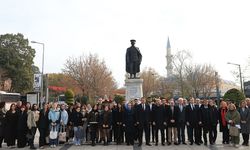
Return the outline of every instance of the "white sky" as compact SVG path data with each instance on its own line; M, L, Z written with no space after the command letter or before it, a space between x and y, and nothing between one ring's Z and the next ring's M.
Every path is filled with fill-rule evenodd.
M33 40L45 43L45 73L60 72L67 58L71 56L76 57L85 53L97 53L101 59L105 60L107 65L112 71L115 78L121 87L124 83L125 65L125 58L126 48L130 46L129 40L133 38L137 40L136 46L139 47L143 56L141 70L145 67L152 67L161 75L166 75L166 51L167 39L169 35L173 54L178 49L185 49L192 52L194 61L200 63L211 63L218 71L221 77L225 79L236 81L231 71L237 69L237 66L227 65L227 62L231 62L241 64L243 68L247 65L250 49L250 0L150 0L74 0L7 0L0 3L0 34L11 33L23 33L30 41ZM36 50L35 64L41 68L42 56L42 49L40 45L31 44Z

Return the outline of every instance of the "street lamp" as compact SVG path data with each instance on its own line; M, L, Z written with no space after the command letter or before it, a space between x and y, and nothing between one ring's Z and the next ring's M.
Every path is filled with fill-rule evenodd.
M44 66L44 51L45 47L44 43L39 42L35 41L31 41L31 43L42 45L43 49L42 62L42 70L41 83L41 88L40 93L41 91L40 102L41 102L42 97L43 99L43 80Z
M234 65L239 67L239 74L240 80L241 90L244 94L243 88L242 79L241 67L240 64L238 64L229 62L226 64L229 64Z

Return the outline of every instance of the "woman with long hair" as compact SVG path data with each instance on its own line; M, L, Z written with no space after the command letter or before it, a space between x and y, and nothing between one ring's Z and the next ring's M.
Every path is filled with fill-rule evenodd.
M48 116L49 122L49 127L50 131L57 133L55 132L57 132L58 134L60 122L60 111L57 109L58 103L54 102L56 103L53 103L52 107L49 112ZM55 148L56 146L57 144L58 146L58 135L55 139L51 139L50 137L50 146L51 148Z
M17 127L18 119L18 115L16 111L16 106L13 102L10 106L10 108L8 112L7 110L6 117L6 133L9 133L5 135L6 143L7 141L7 146L11 148L15 148L15 143L17 136Z
M74 143L76 146L80 146L81 145L81 141L83 138L83 116L81 112L81 108L77 106L76 109L76 110L73 115L73 119L74 133Z
M228 124L225 117L228 110L227 105L228 104L224 101L221 101L219 110L218 111L219 114L217 115L219 116L220 132L222 132L222 144L229 144L229 133Z
M88 118L88 123L90 124L90 128L91 142L92 142L91 145L94 146L95 146L96 143L95 142L97 139L96 134L97 136L97 130L98 126L99 118L97 107L97 105L94 105L90 112L89 111Z
M116 137L116 141L117 145L120 145L122 143L123 139L123 130L124 114L124 110L122 104L118 103L114 113L112 114L114 114L114 118L113 119L116 130L115 129L116 133L115 135L116 135L115 139Z
M250 126L250 110L247 106L247 105L246 101L242 101L239 110L241 121L240 123L241 127L241 131L243 139L243 141L242 145L245 146L249 146L249 142Z
M104 145L108 145L109 141L108 142L109 138L109 134L112 123L112 116L108 106L107 104L104 108L104 112L102 114L100 119L100 123L102 127L103 133Z
M40 116L38 122L38 129L40 134L39 141L39 148L42 149L44 148L44 145L46 145L46 137L48 136L49 122L48 118L49 108L47 103L44 103L43 105L43 109L40 110Z
M27 142L26 136L28 128L27 127L27 112L24 110L26 110L26 106L24 105L23 104L20 108L20 109L18 113L18 125L16 126L18 126L17 130L18 128L17 144L18 148L24 148L26 146Z
M232 144L236 147L238 147L239 141L240 140L239 135L239 130L237 126L238 125L240 124L240 115L238 111L237 112L236 107L235 105L231 103L228 107L229 111L227 112L225 117L227 122L228 122L229 126L229 130L230 132L231 129L230 137L231 135L231 140Z
M29 143L30 149L36 149L36 147L34 147L34 140L37 128L37 126L39 118L39 113L37 104L33 104L31 110L28 110L27 114L28 114L27 120L28 132L28 133L30 136L28 140L29 140Z
M83 140L82 142L88 141L87 140L86 132L88 123L87 120L88 115L87 117L88 114L86 105L82 105L81 114L82 112L83 117L82 121L83 119L83 137L82 141Z

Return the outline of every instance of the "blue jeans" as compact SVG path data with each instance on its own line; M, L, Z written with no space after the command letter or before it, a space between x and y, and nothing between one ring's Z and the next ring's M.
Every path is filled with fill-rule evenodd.
M82 128L84 127L74 127L74 144L77 144L75 145L80 144L81 144L81 140L83 139L83 132Z

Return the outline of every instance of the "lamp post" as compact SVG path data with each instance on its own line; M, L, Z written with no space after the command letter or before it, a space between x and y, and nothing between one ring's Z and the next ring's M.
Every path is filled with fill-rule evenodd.
M242 77L241 68L240 64L237 64L229 62L226 64L230 64L233 65L238 66L239 70L240 83L241 87L241 91L244 93L242 81Z
M42 45L43 49L42 60L42 70L41 83L41 88L40 92L41 92L40 98L40 102L39 102L40 104L42 97L43 99L43 80L44 66L44 51L45 47L44 43L39 42L35 41L31 41L31 43L33 43L37 44Z

